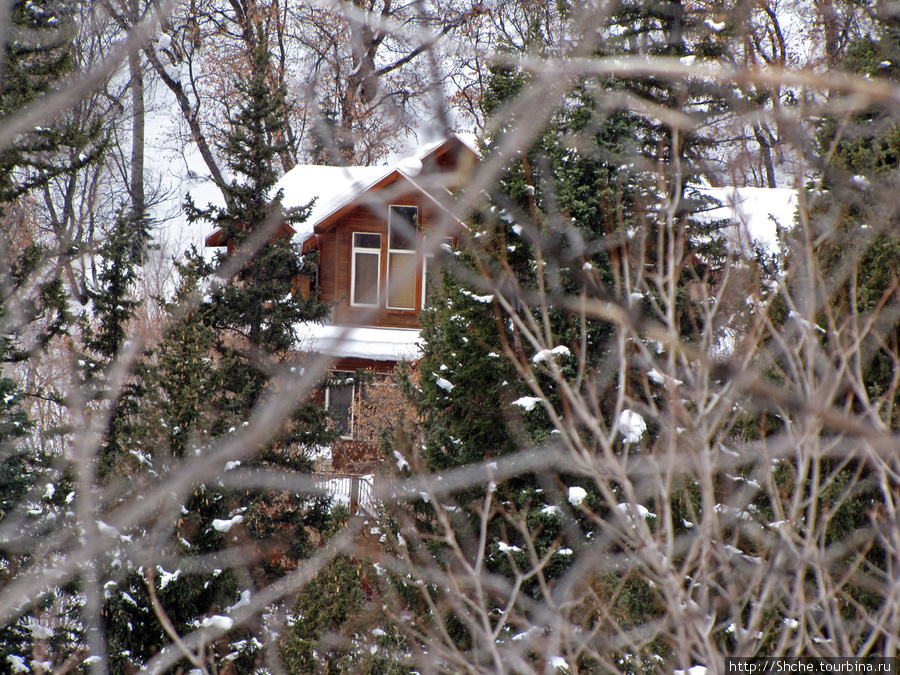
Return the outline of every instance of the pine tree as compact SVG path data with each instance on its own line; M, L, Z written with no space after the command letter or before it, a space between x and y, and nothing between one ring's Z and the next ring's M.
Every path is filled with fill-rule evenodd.
M99 475L106 477L115 470L122 471L134 470L137 461L129 451L139 449L132 446L139 442L136 428L140 401L143 394L141 366L137 367L118 392L108 391L108 376L126 342L130 325L141 300L135 296L135 286L149 237L149 226L143 218L126 217L121 214L100 250L101 261L97 287L89 291L88 296L92 303L92 318L84 317L84 339L87 352L85 363L85 387L97 397L111 397L112 412L100 453Z
M154 352L144 379L147 389L142 416L148 446L157 449L149 461L160 467L203 452L209 444L248 423L256 408L278 393L275 375L294 359L295 329L298 323L325 318L327 307L292 292L296 275L310 272L312 261L304 260L282 226L300 222L307 213L302 209L285 213L281 208L275 166L282 148L285 107L284 90L271 85L267 36L261 24L253 27L256 45L248 56L247 72L238 76L239 104L234 108L220 152L234 179L224 188L226 206L199 208L189 199L185 206L190 222L220 228L229 250L212 263L193 250L179 264L180 286L169 308L176 319ZM142 666L168 640L151 607L148 585L152 583L161 605L179 634L190 633L209 613L222 613L293 569L309 554L328 516L328 501L275 491L227 490L213 483L197 486L183 507L182 514L167 546L182 556L220 554L237 540L266 551L243 574L234 569L178 574L173 570L135 570L122 581L106 605L107 633L116 673ZM307 449L330 440L327 413L312 401L298 401L294 412L275 433L273 441L249 454L242 464L291 471L310 471ZM251 671L261 644L254 638L259 625L232 630L207 656L220 665L230 653L239 672ZM241 268L227 280L217 270L239 259Z
M73 20L65 3L54 0L15 0L9 8L11 34L18 36L5 45L0 94L0 120L13 115L34 103L43 95L49 93L74 66L71 50L71 28ZM36 128L16 139L15 143L0 153L0 204L9 203L60 174L77 170L96 158L104 150L97 120L83 128L62 122Z
M697 135L676 136L667 124L635 112L604 106L606 93L626 90L662 106L682 109L711 99L709 90L650 77L630 80L586 78L576 84L536 140L510 163L490 197L491 209L482 211L471 226L472 247L461 252L449 267L438 296L422 317L425 352L421 365L419 402L424 446L421 457L430 472L491 460L523 447L553 446L559 419L591 448L591 431L566 410L565 399L546 366L551 358L569 384L587 400L594 402L606 428L615 429L615 391L593 373L603 372L606 360L618 358L614 327L565 308L565 300L585 296L640 310L654 305L629 295L659 293L658 288L627 288L627 271L638 240L629 241L635 231L646 227L641 262L663 275L667 241L659 250L655 219L663 199L682 199L674 230L697 262L677 277L678 288L674 330L686 340L698 340L699 328L692 319L692 301L684 288L691 279L705 278L722 259L721 222L700 223L690 216L706 205L687 189L698 177L705 142ZM597 485L548 467L539 474L522 474L493 485L496 516L489 521L486 568L512 579L529 567L529 544L538 556L550 555L541 578L555 580L579 559L573 552L597 527L566 499L566 488L581 493L598 518L609 518L609 499L625 499L614 481L603 495ZM700 21L680 2L633 2L620 5L598 50L601 55L627 53L640 43L652 54L685 56L710 47L689 30ZM614 599L614 612L633 625L651 621L662 613L649 584L638 575L628 579L598 576L592 583L600 596ZM473 276L497 280L496 289L520 288L505 297L526 322L533 320L541 345L530 344L512 327L492 295L469 281ZM453 519L456 535L478 537L484 487L455 495ZM492 70L485 108L488 114L527 83L529 76L501 66ZM666 405L636 365L624 378L630 398ZM441 539L430 503L416 505L420 530ZM514 121L486 141L487 149L500 145L505 130L515 134ZM537 581L531 578L521 583L527 596L540 595ZM522 297L546 298L546 305L528 307ZM517 519L526 525L528 537L507 524ZM459 645L467 645L468 635L460 626ZM538 385L542 395L537 397L528 380ZM664 180L669 192L661 195L659 185ZM677 153L681 170L676 172L673 160Z

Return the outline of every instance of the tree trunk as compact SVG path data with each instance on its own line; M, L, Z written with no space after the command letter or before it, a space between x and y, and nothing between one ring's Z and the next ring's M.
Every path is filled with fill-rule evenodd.
M132 115L132 136L130 190L131 206L131 216L136 221L144 217L146 204L144 184L145 144L145 110L143 73L140 52L136 49L130 53L128 62L131 85ZM137 11L136 0L132 1L132 9Z

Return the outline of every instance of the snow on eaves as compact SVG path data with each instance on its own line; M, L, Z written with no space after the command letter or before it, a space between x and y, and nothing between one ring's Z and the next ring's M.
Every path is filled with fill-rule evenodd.
M342 167L315 165L298 165L285 174L275 186L283 191L282 204L285 209L304 207L315 199L308 218L303 223L294 226L297 231L294 240L299 243L312 235L315 225L358 197L377 183L387 177L397 169L393 166L364 166Z
M318 353L338 358L359 358L378 361L413 361L420 358L422 350L419 330L411 329L363 327L353 327L308 323L298 326L298 347L301 352Z

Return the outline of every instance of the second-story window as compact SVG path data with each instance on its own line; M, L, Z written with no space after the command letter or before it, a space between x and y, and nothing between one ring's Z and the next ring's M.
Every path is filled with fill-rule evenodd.
M358 233L353 233L351 284L351 306L378 306L379 302L380 270L381 260L381 235L373 233Z
M416 310L417 259L416 250L418 223L418 207L390 205L389 210L388 253L388 286L387 307L393 309Z

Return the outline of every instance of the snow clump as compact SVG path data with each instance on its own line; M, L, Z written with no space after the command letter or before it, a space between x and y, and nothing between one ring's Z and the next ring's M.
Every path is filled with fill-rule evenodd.
M229 519L214 519L212 523L213 528L224 533L229 532L233 526L243 521L243 517L240 513Z
M540 398L529 396L524 396L512 402L512 404L522 407L526 412L530 412L541 400Z
M541 350L532 358L532 362L535 364L542 362L548 362L555 356L570 355L571 353L569 349L563 344L552 349L545 349Z
M574 506L580 506L588 494L584 488L577 486L568 487L568 501Z
M622 513L630 516L635 511L641 518L652 517L656 517L656 514L652 513L644 506L640 504L619 503L616 507Z
M101 534L114 538L118 536L119 534L118 530L114 527L109 525L102 521L97 520L98 529Z
M26 673L30 670L26 663L24 658L18 655L9 655L7 658L12 667L12 673Z
M698 665L691 667L685 671L686 670L674 670L674 675L706 675L708 671L706 667Z
M558 669L563 669L568 670L568 664L566 660L561 656L550 656L550 663L551 667Z
M619 415L616 426L616 430L624 435L628 443L639 443L647 427L646 423L640 414L628 409L624 409Z
M201 624L202 627L211 627L223 630L230 630L234 623L234 620L229 617L221 615L212 615L214 616L204 618Z
M435 375L435 380L437 385L441 388L448 392L451 392L455 385L450 382L444 378Z

